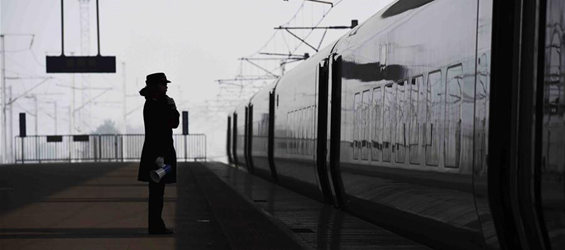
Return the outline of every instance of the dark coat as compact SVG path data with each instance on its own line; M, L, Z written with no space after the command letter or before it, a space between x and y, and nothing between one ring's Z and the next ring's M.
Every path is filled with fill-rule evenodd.
M161 183L176 183L176 152L173 145L172 129L178 127L179 123L179 114L172 98L165 96L159 99L148 98L146 89L141 89L140 94L146 98L143 112L145 131L145 140L143 146L138 175L138 180L146 182L151 181L149 172L158 168L155 163L155 159L160 156L164 156L164 163L172 166L172 171L163 177Z

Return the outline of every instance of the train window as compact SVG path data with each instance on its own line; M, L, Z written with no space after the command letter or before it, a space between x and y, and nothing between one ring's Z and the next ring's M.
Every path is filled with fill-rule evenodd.
M446 105L445 134L445 166L455 168L459 167L461 140L461 123L462 121L461 116L462 100L463 96L462 93L464 85L463 78L463 71L461 65L451 67L447 69L447 84Z
M428 87L429 92L428 99L427 126L426 136L427 140L426 145L426 164L431 165L439 165L440 137L439 131L441 131L442 120L442 115L444 111L444 104L445 87L442 81L441 71L430 72L428 76Z
M565 8L562 4L558 5L553 0L554 4L550 5L553 9L547 11L548 17L546 25L553 28L546 30L548 38L551 31L552 39L546 40L544 85L542 137L541 146L542 150L541 154L541 163L539 167L541 184L541 206L545 215L545 223L550 244L552 249L564 249L565 244L564 237L563 228L565 228L565 209L562 208L565 201L564 175L565 171L565 156L564 152L565 146L565 118L563 114L565 110L565 83L563 75L564 70L565 43L562 32L563 28L562 14Z
M393 110L392 111L394 102L393 97L393 84L387 84L384 88L384 94L383 117L383 128L384 126L383 133L383 161L390 162L391 158L392 149L391 142L394 137L393 134L393 126L392 122L394 117Z
M354 97L354 108L353 133L353 159L358 159L360 154L359 149L360 129L359 130L360 120L361 116L360 118L361 95L360 93L356 93Z
M291 141L290 145L291 145L290 149L290 153L292 154L296 154L297 144L297 130L298 126L297 121L297 113L298 112L294 111L290 113L291 121L291 125L290 123L291 129Z
M383 107L381 86L373 89L373 103L371 123L372 141L371 140L372 145L371 150L371 159L374 161L379 161L381 156L382 146L381 142L382 122L382 111Z
M478 173L482 173L486 164L486 153L488 142L488 131L487 120L489 105L488 93L490 88L490 78L489 73L490 67L488 58L486 53L483 53L479 58L476 89L475 92L475 120L474 124L475 136L474 140L475 152L475 162L474 167Z
M287 134L288 132L287 141L287 153L291 153L292 151L292 128L293 130L292 123L292 113L290 112L288 113L287 114L287 123L288 129Z
M291 112L290 115L290 152L292 155L295 151L295 134L296 127L295 116L295 112Z
M309 154L312 155L314 154L315 142L315 135L314 135L316 130L315 125L316 127L316 119L315 121L316 113L316 107L315 105L311 105L309 109L309 125L310 123L309 130L310 152Z
M303 153L302 146L302 132L303 128L302 119L302 110L300 109L295 112L296 116L296 144L295 153L297 154L301 154Z
M367 90L362 93L362 120L361 124L362 128L360 129L362 133L361 136L361 159L366 160L368 160L368 158L370 146L368 142L369 140L370 129L369 124L369 116L370 114L369 109L371 101L371 94L369 90Z
M406 97L407 92L406 89L407 85L407 81L397 83L396 104L396 116L397 120L396 129L396 162L403 163L405 159L406 153L405 155L406 149L406 115L407 111L406 102L407 98Z
M423 116L424 112L420 112L419 108L420 98L420 88L422 88L423 80L423 76L417 76L411 80L410 89L410 105L409 118L410 116L409 142L410 162L415 164L419 163L420 148L419 145L419 138L421 133L419 132L420 126L420 121ZM425 106L425 102L424 105L420 105L421 106Z
M419 150L419 159L423 159L422 156L426 157L425 156L426 132L426 127L428 107L428 88L426 82L423 77L420 79L419 90L419 104L418 108L419 134L420 141ZM418 79L417 82L418 84Z
M307 109L305 108L303 109L301 109L300 113L301 135L300 140L301 144L300 151L301 154L307 154L306 141L306 132L308 124L307 125L306 113Z
M309 107L306 107L303 111L303 142L304 154L308 155L309 153L309 142L308 144L309 138L309 131L310 123L308 118L309 116Z

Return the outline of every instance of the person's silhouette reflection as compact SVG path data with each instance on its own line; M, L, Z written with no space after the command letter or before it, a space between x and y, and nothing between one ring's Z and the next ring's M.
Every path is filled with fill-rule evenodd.
M164 199L163 200L165 184L176 182L176 153L173 144L172 133L172 129L178 127L179 123L179 113L176 108L174 100L166 95L168 81L164 73L155 73L146 76L146 86L140 90L140 95L144 96L146 100L143 111L145 131L145 140L143 146L138 175L138 181L149 182L148 217L148 232L151 234L169 234L173 232L167 229L161 217ZM157 183L151 180L150 176L150 172L159 168L155 162L158 157L164 157L164 163L171 166L171 170Z

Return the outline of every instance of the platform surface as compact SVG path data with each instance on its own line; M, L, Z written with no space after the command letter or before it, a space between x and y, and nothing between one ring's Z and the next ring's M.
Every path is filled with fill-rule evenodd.
M17 249L426 249L425 247L335 209L312 200L245 172L221 163L179 163L177 184L166 186L163 218L167 226L176 232L171 235L147 235L147 183L137 182L137 163L101 163L55 164L0 166L0 250Z

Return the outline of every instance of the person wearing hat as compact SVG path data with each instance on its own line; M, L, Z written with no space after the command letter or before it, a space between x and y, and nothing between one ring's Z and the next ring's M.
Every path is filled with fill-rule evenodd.
M145 136L139 168L138 175L138 180L144 182L148 182L149 189L148 210L148 232L151 234L169 234L173 232L167 229L161 216L163 207L163 200L165 184L176 183L176 152L173 145L172 129L178 127L179 123L179 113L176 108L174 100L166 95L167 89L167 84L171 82L169 81L164 73L158 72L146 76L146 86L138 92L146 99L144 106L143 113L145 132ZM161 167L156 164L157 157L162 157L164 160L164 164L171 166L171 170L157 182L153 181L150 177L150 172Z

